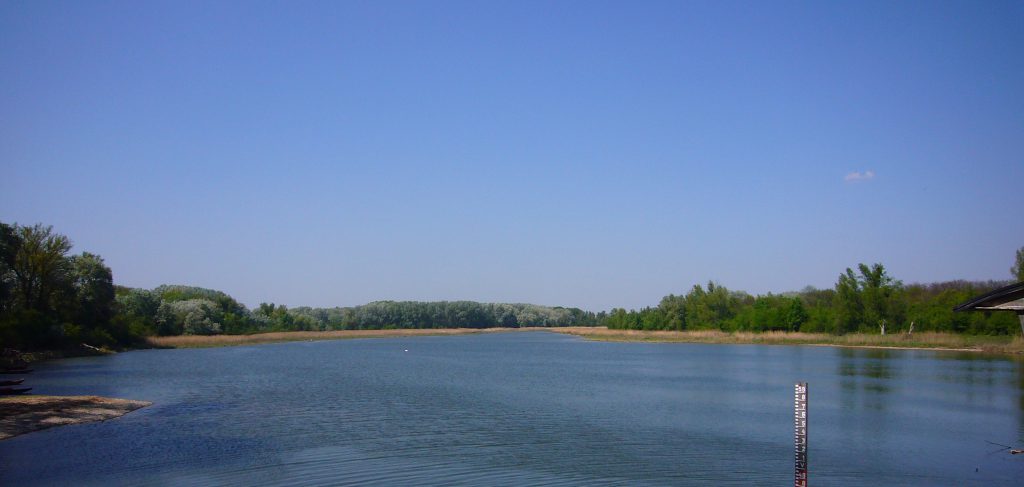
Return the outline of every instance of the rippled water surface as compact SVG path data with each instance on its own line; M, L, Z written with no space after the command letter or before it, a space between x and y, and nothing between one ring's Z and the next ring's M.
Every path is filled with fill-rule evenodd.
M1016 360L932 352L854 350L833 348L589 342L563 335L537 332L460 336L309 342L231 348L136 351L108 357L61 360L38 366L30 384L41 394L92 394L153 401L154 405L109 422L55 428L0 442L0 485L787 485L793 481L792 386L806 380L810 390L810 466L812 485L1024 485L1024 455L1013 456L988 442L1024 447L1024 365Z

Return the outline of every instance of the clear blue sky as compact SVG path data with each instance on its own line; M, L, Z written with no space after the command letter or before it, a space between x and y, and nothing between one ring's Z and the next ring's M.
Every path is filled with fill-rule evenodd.
M662 297L710 280L754 294L833 286L840 271L861 262L881 262L903 282L1009 278L1014 251L1024 243L1024 2L528 2L507 2L2 2L0 10L0 221L51 224L83 250L104 256L118 284L137 287L182 283L224 290L252 308L263 301L299 306L355 305L378 299L527 302L598 310L653 305Z

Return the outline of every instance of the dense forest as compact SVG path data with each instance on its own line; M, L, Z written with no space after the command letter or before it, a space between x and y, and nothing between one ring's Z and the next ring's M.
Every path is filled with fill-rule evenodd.
M865 333L885 333L923 331L993 335L1019 334L1020 326L1015 314L1005 312L971 313L952 312L954 307L976 296L1009 284L1011 281L968 282L964 281L905 285L889 276L881 264L868 265L860 264L857 273L848 268L839 278L833 289L806 288L800 292L754 296L710 282L707 286L695 285L685 296L670 295L662 298L658 306L635 310L614 309L600 324L616 329L659 330L788 331L841 334L858 332Z
M312 308L263 303L251 310L222 291L179 285L164 285L151 290L114 286L112 272L100 256L86 252L71 256L72 241L44 225L23 226L0 223L0 348L69 348L86 344L116 348L140 345L146 336L192 334L240 334L270 331L412 328L455 328L597 326L621 329L658 330L793 331L830 333L920 331L999 335L1018 333L1018 320L1012 313L953 313L953 306L1012 281L969 282L965 281L906 285L889 275L882 264L858 265L856 270L845 269L832 289L807 288L799 292L755 296L711 282L695 286L685 295L666 295L656 307L595 313L572 308L462 301L440 302L381 301L353 307ZM1024 282L1024 248L1020 249L1011 271L1015 279Z
M219 291L187 286L161 286L151 290L118 287L116 301L118 311L131 328L149 335L210 334L235 334L272 331L313 331L359 329L531 327L582 326L596 324L596 315L574 308L549 307L527 304L482 303L466 301L440 302L409 302L381 301L353 307L316 308L304 307L289 308L283 305L263 303L253 310L249 310L229 296Z
M41 225L23 226L0 223L0 343L1 347L60 348L86 343L105 345L130 345L139 339L139 335L128 328L117 312L112 273L100 256L86 252L76 255L68 255L73 245L67 237L53 232L51 227Z
M521 304L480 303L465 301L441 302L403 302L383 301L352 307L318 308L296 307L263 303L251 310L224 292L192 286L164 285L151 290L114 286L112 272L100 256L86 252L70 256L72 244L69 238L44 225L24 226L0 223L0 348L74 348L84 344L120 348L141 344L145 336L192 334L239 334L272 331L407 328L450 328L586 326L597 324L597 315L579 309Z

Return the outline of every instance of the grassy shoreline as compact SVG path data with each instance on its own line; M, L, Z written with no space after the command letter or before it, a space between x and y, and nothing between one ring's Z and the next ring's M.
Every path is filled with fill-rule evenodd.
M488 333L543 331L567 334L598 341L680 343L795 345L867 348L942 350L998 354L1024 354L1024 340L1020 337L996 336L975 336L940 333L895 334L887 335L861 334L836 335L793 332L725 332L713 330L695 331L658 331L612 330L602 327L566 327L560 328L416 329L382 330L344 330L317 332L279 332L245 335L233 335L148 337L147 344L157 348L200 348L262 344L298 341L425 336L443 336Z
M1001 354L1024 354L1024 340L1020 337L998 336L977 336L940 333L892 334L888 335L860 334L837 335L794 332L726 332L714 330L688 331L658 331L612 330L605 328L583 328L577 327L551 330L600 341L729 344L799 345L866 348L941 350Z
M275 332L241 335L189 335L146 337L146 344L156 348L204 348L230 346L252 345L298 341L333 340L367 338L383 338L421 336L443 336L516 331L524 329L504 328L473 329L469 328L445 328L443 329L416 329L305 331Z

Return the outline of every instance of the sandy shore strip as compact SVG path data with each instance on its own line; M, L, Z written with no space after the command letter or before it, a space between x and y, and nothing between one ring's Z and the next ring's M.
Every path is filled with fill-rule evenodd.
M103 421L119 417L137 409L151 405L150 402L90 396L53 396L30 395L26 396L10 396L0 397L0 440L56 426Z
M364 330L306 331L274 332L240 335L188 335L147 337L147 342L152 346L160 348L195 348L261 344L300 341L332 340L366 338L384 338L426 336L443 336L488 333L512 332L530 330L522 328L445 328L443 329L410 329Z
M998 337L976 336L929 332L917 333L913 335L901 334L879 335L855 333L844 335L835 335L819 333L785 332L772 331L764 332L726 332L715 330L677 331L650 331L609 329L604 327L569 327L548 329L552 331L569 334L592 340L627 342L730 344L801 345L852 348L913 350L946 351L1021 355L1024 351L1024 340L1020 337Z
M778 332L726 332L715 330L677 331L650 331L609 329L604 327L559 327L535 328L494 328L357 330L278 332L243 335L214 335L210 336L188 335L147 338L149 345L158 348L192 348L252 345L283 342L369 338L381 338L542 331L575 335L589 340L631 342L730 344L793 345L889 349L912 349L1024 355L1024 341L1021 337L975 336L928 332L916 333L912 335L900 334L880 335L856 333L838 336L824 333Z

